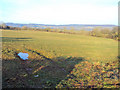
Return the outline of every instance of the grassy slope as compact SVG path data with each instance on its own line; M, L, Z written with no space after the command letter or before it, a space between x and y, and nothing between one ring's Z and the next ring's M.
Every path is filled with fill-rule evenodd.
M32 87L36 88L55 87L83 87L87 85L90 86L94 84L92 83L91 85L92 79L96 82L97 86L95 87L100 87L97 83L101 83L101 87L103 87L103 83L104 84L112 82L118 83L118 75L116 74L119 70L115 69L117 66L116 62L112 64L107 64L111 66L107 66L109 67L103 65L103 66L96 64L96 62L103 62L103 63L116 61L117 60L118 48L118 42L114 40L110 39L100 38L88 36L78 35L67 34L57 33L46 32L34 31L17 31L3 30L2 34L3 40L3 47L2 51L3 61L3 87ZM15 53L19 53L17 52L27 52L29 55L29 61L31 62L25 63L21 61L20 60L20 59L16 57ZM114 74L114 78L112 77L114 79L108 78L107 82L106 79L99 81L99 79L93 79L102 73L105 77L111 75L111 74L106 75L106 74L109 70L110 68L110 73ZM89 63L83 62L83 61L88 59ZM34 75L39 75L39 77L34 78ZM86 79L89 81L88 84L85 83ZM91 75L93 76L88 76L88 68L89 70L89 75L93 74ZM26 69L32 68L32 71ZM115 72L111 72L111 67L112 69ZM100 66L100 69L96 68ZM75 77L72 77L73 73ZM90 80L86 78L91 78ZM74 84L73 86L73 82L74 80ZM93 63L95 64L90 64Z
M4 42L7 38L3 38L3 48L9 47L13 47L17 49L24 49L24 47L35 49L33 50L44 50L45 52L47 51L48 53L45 53L45 56L48 56L50 58L62 56L67 56L80 57L84 57L84 58L93 62L96 61L107 62L117 60L118 48L118 42L114 40L110 39L100 38L88 36L76 35L67 34L55 33L48 32L30 31L3 31L3 37L8 37L8 39L9 41L12 40L12 44L11 42ZM15 39L17 38L30 38L32 39ZM9 39L9 37L11 38L13 39ZM30 41L25 41L28 40ZM19 40L19 42L17 41ZM47 54L49 53L49 55ZM24 43L24 46L23 45Z

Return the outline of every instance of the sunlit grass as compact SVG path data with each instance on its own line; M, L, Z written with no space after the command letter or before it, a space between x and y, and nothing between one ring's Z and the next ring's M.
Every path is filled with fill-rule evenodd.
M3 34L3 37L23 38L32 38L30 39L15 39L19 41L16 41L14 40L10 42L4 42L4 39L3 42L3 49L9 47L9 48L18 49L22 49L29 48L40 51L44 51L43 55L50 57L67 56L82 57L86 58L88 60L93 61L91 62L96 61L107 62L117 60L118 52L118 42L114 40L110 39L102 38L93 37L89 36L77 35L66 34L56 33L47 32L33 31L14 31L4 30L2 34Z
M118 87L118 85L114 85L119 83L118 82L118 76L116 77L115 75L118 71L117 67L118 53L118 42L114 40L105 38L94 37L82 35L65 34L61 33L50 32L32 31L27 30L22 31L12 30L3 30L2 32L3 38L2 47L3 69L3 87L9 87L7 88L14 87L25 87L36 88L61 87L77 87L77 88L90 86L91 88L94 84L94 87L110 87L109 85L105 86L106 84L115 84L111 87ZM15 55L20 52L27 53L29 54L28 59L29 62L23 62ZM98 79L97 74L101 77L103 77L99 74L101 74L105 72L104 77L109 76L114 72L114 79L108 78L104 78L104 80ZM113 71L112 73L108 70L112 69ZM33 76L38 75L38 78ZM71 76L74 74L75 77ZM86 80L88 81L86 84Z

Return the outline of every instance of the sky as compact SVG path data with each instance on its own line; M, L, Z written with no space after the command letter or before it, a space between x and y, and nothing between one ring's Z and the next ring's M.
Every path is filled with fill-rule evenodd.
M24 23L28 24L29 23L48 24L86 24L112 24L117 25L118 23L118 4L119 0L0 0L0 21L7 23L7 22L20 23Z

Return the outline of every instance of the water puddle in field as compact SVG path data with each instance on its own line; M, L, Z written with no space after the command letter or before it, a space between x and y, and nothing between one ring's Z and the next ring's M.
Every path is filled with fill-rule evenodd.
M29 53L24 53L20 52L19 54L18 52L18 55L21 59L26 60L27 60L29 55L27 54Z

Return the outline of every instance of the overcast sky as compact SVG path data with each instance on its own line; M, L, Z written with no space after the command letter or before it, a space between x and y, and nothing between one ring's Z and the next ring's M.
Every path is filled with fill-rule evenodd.
M0 0L0 21L6 22L23 23L31 23L48 24L113 24L117 25L118 23L118 1L120 0Z

